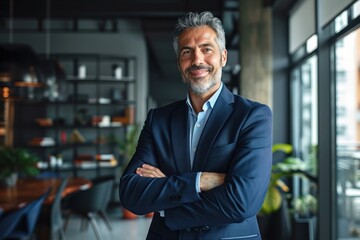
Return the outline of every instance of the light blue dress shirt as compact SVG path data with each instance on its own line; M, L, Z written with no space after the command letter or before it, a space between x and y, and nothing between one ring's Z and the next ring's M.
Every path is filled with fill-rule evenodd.
M219 88L209 100L205 102L202 108L202 111L196 114L191 104L190 98L188 94L186 102L188 106L188 118L189 122L188 127L189 135L190 161L191 167L193 166L194 158L199 140L206 123L208 119L217 100L223 86L222 81ZM197 192L200 192L200 182L201 172L198 172L196 180L196 188ZM164 211L159 211L161 217L164 217L165 215Z
M207 121L217 100L223 86L222 81L219 88L209 100L205 102L202 107L202 111L197 114L192 107L189 95L187 95L188 115L189 124L188 125L189 137L190 161L191 167L193 166L194 158L197 148L200 137ZM201 173L198 173L197 177L196 186L197 191L200 192L200 179Z

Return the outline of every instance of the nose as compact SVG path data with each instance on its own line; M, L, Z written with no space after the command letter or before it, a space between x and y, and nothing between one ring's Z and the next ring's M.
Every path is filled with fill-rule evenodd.
M203 54L200 49L196 49L193 53L192 65L196 65L196 66L200 65L204 63L204 58Z

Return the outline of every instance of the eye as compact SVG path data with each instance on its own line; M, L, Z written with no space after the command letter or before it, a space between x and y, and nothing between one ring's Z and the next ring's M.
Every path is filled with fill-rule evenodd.
M184 56L191 54L191 53L190 49L185 49L181 51L181 55Z
M204 48L203 51L204 53L208 53L212 52L212 48Z

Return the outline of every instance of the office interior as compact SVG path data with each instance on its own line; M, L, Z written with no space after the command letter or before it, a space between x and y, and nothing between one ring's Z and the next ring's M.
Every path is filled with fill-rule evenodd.
M52 65L34 82L15 82L8 79L4 68L0 68L1 95L1 144L24 148L36 153L41 159L41 172L54 172L62 176L78 176L90 178L113 173L118 181L125 158L114 141L125 139L133 126L142 125L150 108L163 106L186 96L186 89L181 80L172 46L172 32L176 19L189 11L210 11L222 20L227 37L228 62L223 71L223 82L233 92L269 105L273 112L273 144L290 144L292 151L285 153L274 152L274 165L290 159L300 160L295 167L298 172L282 179L289 191L281 190L281 207L272 216L271 230L264 230L264 239L295 239L350 240L360 238L360 28L360 0L199 0L195 1L179 0L86 1L52 0L31 1L21 0L5 0L0 2L0 45L14 50L21 60ZM36 69L28 69L27 76L38 74ZM285 219L280 217L279 211L285 212ZM119 203L115 192L112 200ZM13 114L10 125L8 115ZM59 73L53 80L49 78ZM70 142L72 146L63 147ZM7 62L0 56L2 63Z

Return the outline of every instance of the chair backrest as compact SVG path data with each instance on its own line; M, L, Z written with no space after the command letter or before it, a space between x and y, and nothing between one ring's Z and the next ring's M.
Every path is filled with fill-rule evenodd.
M115 175L105 175L92 179L92 184L95 185L100 183L112 181L112 184L107 184L108 189L104 192L107 194L103 196L103 203L102 210L104 210L105 211L109 203L112 198L115 181Z
M89 188L84 190L78 191L72 194L71 195L67 203L68 209L77 212L82 212L84 213L89 212L93 212L103 210L104 204L108 204L110 193L108 193L112 190L113 182L111 179L106 181L102 181L94 184Z
M25 212L25 207L23 207L21 208L16 210L5 214L0 218L0 239L5 239L15 228L18 224Z
M62 194L68 182L67 178L63 178L58 188L53 202L51 206L50 220L52 227L59 226L61 226L62 222L61 210L61 206Z
M115 181L115 177L116 179L115 175L103 175L92 179L91 181L94 185L95 184L102 182L112 180L110 181Z
M40 213L42 206L43 203L49 194L51 190L51 188L48 189L48 190L37 199L29 203L22 208L23 212L17 224L15 229L7 236L10 238L23 238L32 236Z

